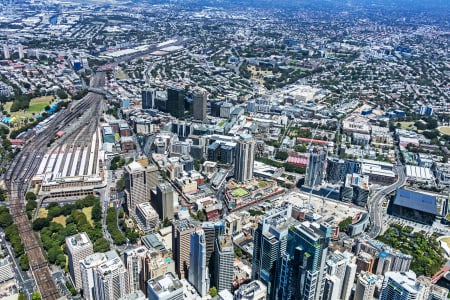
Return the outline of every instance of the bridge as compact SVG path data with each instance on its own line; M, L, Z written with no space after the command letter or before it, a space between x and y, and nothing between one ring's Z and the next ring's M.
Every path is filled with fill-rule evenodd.
M108 92L104 89L103 88L99 88L89 87L88 90L88 92L90 92L98 94L105 96L107 96Z

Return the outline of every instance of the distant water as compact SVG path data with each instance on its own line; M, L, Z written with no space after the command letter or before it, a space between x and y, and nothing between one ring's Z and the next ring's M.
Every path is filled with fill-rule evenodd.
M49 22L51 25L55 25L57 24L58 16L59 15L55 15L49 18Z

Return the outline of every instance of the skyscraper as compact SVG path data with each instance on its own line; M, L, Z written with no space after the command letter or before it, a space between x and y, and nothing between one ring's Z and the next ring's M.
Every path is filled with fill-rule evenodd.
M379 300L390 300L394 299L403 300L410 300L419 299L420 286L416 282L416 275L412 270L407 272L386 272L382 286L380 297Z
M136 248L125 251L124 256L124 263L126 268L128 272L128 286L130 292L137 290L146 290L145 282L141 281L143 270L143 265L145 261L145 257L147 252L147 248L145 246L141 246Z
M251 180L253 177L254 160L255 150L255 141L251 134L242 134L240 137L236 147L235 169L235 173L234 175L235 179L239 182L245 182Z
M93 246L88 236L84 231L80 233L66 238L66 242L68 257L68 265L70 274L76 288L82 288L82 283L80 270L80 266L79 262L84 259L89 255L93 254Z
M206 120L207 110L207 96L205 92L200 90L196 90L193 94L193 117L195 120L204 121Z
M190 234L197 230L198 226L188 220L184 219L182 220L177 220L172 223L172 247L173 257L175 264L175 270L179 278L182 279L187 278L190 264Z
M206 245L205 236L203 230L199 229L191 233L190 238L190 261L189 274L188 281L192 284L199 294L202 297L206 296L209 290L209 277L208 270L206 262Z
M356 264L353 263L352 258L352 254L348 253L349 252L342 253L338 251L335 251L328 256L326 261L327 267L327 273L329 277L336 276L337 280L333 285L338 294L336 294L338 299L344 300L348 300L350 296L351 291L355 277L356 271ZM329 298L333 300L333 297Z
M95 300L116 300L125 295L129 292L128 279L128 273L122 261L118 255L114 251L110 251L109 257L107 256L108 260L96 267L94 274L94 280Z
M125 189L126 203L128 211L130 215L136 218L136 209L137 205L142 203L149 202L151 198L151 189L155 187L158 181L158 170L156 166L152 165L145 166L140 163L135 161L126 166L124 174L125 176Z
M215 281L216 274L215 269L215 258L214 260L216 239L220 236L224 234L225 229L223 220L218 222L202 222L202 228L204 232L206 245L206 263L209 271L210 277L211 286L214 285Z
M9 48L7 44L5 44L3 45L4 59L8 60L9 58L10 60L10 53Z
M167 91L168 95L166 111L176 118L180 118L184 116L185 110L185 91L182 89L178 87L170 87Z
M95 253L86 257L86 258L80 261L80 270L82 282L83 294L83 299L88 300L95 300L95 289L94 273L96 268L100 265L104 263L108 260L108 255L111 255L111 250L110 252L104 253ZM113 250L112 255L116 255Z
M21 61L24 57L24 48L22 44L19 44L18 48L19 58Z
M142 108L145 109L150 109L155 108L156 89L143 89L141 92L142 104Z
M228 236L220 236L216 239L215 254L215 285L218 291L226 289L228 290L232 290L233 275L234 249L232 239Z
M268 299L276 299L278 292L280 282L281 256L285 253L287 244L288 232L289 227L295 224L295 220L291 218L292 208L291 206L276 208L268 212L259 220L257 229L254 234L254 245L252 263L252 279L261 281L266 285L268 293Z
M318 148L314 148L312 152L310 153L305 180L305 185L309 187L315 187L321 185L324 178L326 158L326 154L323 150Z
M288 237L286 253L283 256L281 270L281 299L296 299L300 300L311 299L319 300L324 293L326 266L325 262L331 233L331 226L325 223L321 224L313 223L306 221L295 227L290 226Z
M359 274L358 278L355 292L354 296L354 300L358 300L373 299L373 297L376 285L376 277L373 273L363 271Z
M162 183L157 185L156 195L156 199L152 200L152 204L161 219L164 220L167 218L168 220L172 220L174 216L174 191L172 187L167 183Z

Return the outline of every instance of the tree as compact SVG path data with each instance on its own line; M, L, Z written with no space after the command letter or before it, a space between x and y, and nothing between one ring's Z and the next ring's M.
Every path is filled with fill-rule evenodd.
M214 286L210 288L209 292L210 296L214 298L215 297L217 296L218 292L216 287Z
M98 199L96 202L95 200L91 213L91 217L93 221L100 221L101 219L102 214L102 210L100 205L100 201Z
M19 263L23 271L27 271L29 268L29 264L28 257L26 253L25 253L21 255L19 259Z
M64 90L60 89L57 92L57 96L61 99L67 99L68 97L67 93Z
M203 222L206 221L206 216L203 210L199 210L197 213L198 220Z
M338 224L340 231L346 231L348 227L348 226L352 224L352 219L353 218L349 217L345 219Z
M122 192L125 188L125 178L123 175L116 183L116 189L118 192Z
M28 200L27 199L26 210L27 211L32 211L32 210L37 208L37 204L35 200L30 200L32 199Z
M7 211L5 212L1 212L0 215L0 227L5 228L9 226L13 223L12 217Z
M94 252L106 252L110 250L110 245L107 239L103 237L95 241L94 246L93 245Z
M276 155L275 156L276 159L280 160L285 161L288 157L289 156L287 152L281 151L277 151Z
M35 291L32 295L32 300L41 300L41 296L39 292Z
M48 227L50 224L49 220L46 218L39 218L35 220L32 225L34 231L39 231L45 227Z

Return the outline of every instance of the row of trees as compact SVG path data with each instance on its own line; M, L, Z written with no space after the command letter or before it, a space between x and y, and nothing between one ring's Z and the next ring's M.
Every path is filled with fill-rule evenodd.
M7 241L9 241L14 251L15 257L19 257L19 264L21 265L22 269L26 271L29 267L27 255L24 252L24 248L20 239L20 238L17 226L13 222L12 216L11 216L7 207L0 206L0 227L4 229L5 237Z
M125 237L119 229L118 227L117 220L118 220L117 215L115 208L108 208L107 212L106 221L107 229L110 234L112 239L113 239L114 244L121 245L126 243L126 239Z

